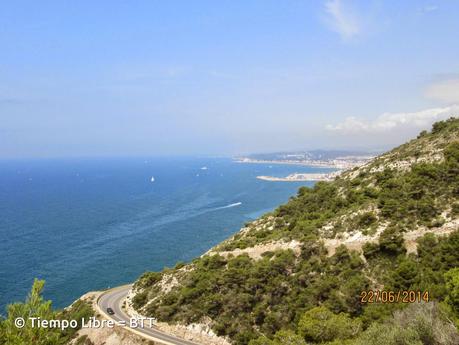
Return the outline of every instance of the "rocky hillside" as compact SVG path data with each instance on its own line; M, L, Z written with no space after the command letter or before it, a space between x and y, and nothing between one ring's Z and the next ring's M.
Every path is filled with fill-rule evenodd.
M346 172L332 182L319 182L312 188L304 187L286 204L246 226L233 236L191 263L162 271L145 273L136 283L132 292L132 307L142 314L155 317L160 321L178 325L197 325L233 344L323 344L459 344L459 338L454 322L459 316L459 119L452 119L434 124L431 132L423 132L415 139L376 158L365 165ZM361 303L362 293L369 290L404 291L408 290L421 291L425 303ZM382 342L381 334L388 338Z

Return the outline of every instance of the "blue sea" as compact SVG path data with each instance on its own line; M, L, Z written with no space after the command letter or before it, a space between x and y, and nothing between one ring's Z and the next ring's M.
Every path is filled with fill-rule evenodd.
M107 288L131 282L145 271L172 267L179 261L187 262L238 231L245 222L252 220L286 202L303 185L313 185L308 182L272 182L256 179L257 175L283 176L295 172L324 172L330 169L288 165L243 164L224 158L163 158L26 160L0 161L0 314L4 314L7 303L24 300L35 277L46 279L45 298L52 300L55 307L61 308L68 305L87 291Z

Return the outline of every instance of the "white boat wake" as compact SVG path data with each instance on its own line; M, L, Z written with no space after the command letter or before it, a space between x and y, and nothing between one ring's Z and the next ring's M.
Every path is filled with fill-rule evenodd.
M233 203L225 206L215 208L212 210L217 210L229 208L240 206L243 203L241 202L235 202L237 203Z

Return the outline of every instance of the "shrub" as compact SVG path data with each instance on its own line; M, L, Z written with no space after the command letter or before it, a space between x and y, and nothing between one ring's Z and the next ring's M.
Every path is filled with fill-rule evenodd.
M76 332L82 327L82 319L88 320L92 316L94 316L94 310L93 310L90 302L81 300L79 300L72 304L70 308L64 310L58 315L59 319L72 320L77 320L78 325L77 328L68 328L60 333L61 338L66 341L70 339L75 336ZM87 342L89 343L89 338Z
M298 331L303 336L306 341L320 342L324 342L336 340L342 340L351 338L357 335L361 329L361 325L359 321L353 320L345 313L335 314L326 308L324 307L316 307L306 312L301 318L298 325Z
M457 203L453 203L451 207L451 212L453 216L455 216L459 215L459 203L455 202Z
M398 227L392 226L385 229L381 234L379 240L380 249L384 252L391 254L399 254L405 252L403 236Z
M447 128L448 124L446 121L439 121L435 123L434 123L432 127L432 134L438 133L439 132L446 128Z
M414 286L417 280L418 275L419 271L419 267L417 263L413 260L409 258L403 258L400 262L397 268L393 271L391 279L392 281L391 283L394 290L408 290Z
M406 329L397 325L387 325L378 323L374 323L358 340L355 345L423 345L418 336L416 332L412 329Z
M359 227L366 228L368 227L377 221L377 217L375 216L373 212L366 212L359 216L357 223Z
M459 268L453 268L445 273L446 288L448 292L447 296L446 301L451 307L455 313L457 318L459 318Z
M436 302L430 302L428 303L412 304L403 310L394 313L394 324L399 325L405 329L412 329L417 335L422 344L433 344L450 345L459 344L459 334L454 326Z
M143 307L146 303L148 298L148 292L149 291L145 290L144 291L137 293L132 300L134 309L138 310Z
M417 138L421 138L427 136L428 132L426 130L422 130L424 131L421 131L417 137Z
M248 345L306 345L306 343L302 337L298 335L294 332L289 330L282 330L277 332L272 340L264 336L258 338L250 341Z
M364 256L368 259L374 256L378 253L380 248L378 244L376 243L370 242L368 242L364 244L362 248Z
M153 285L159 281L160 281L162 277L162 273L158 272L145 272L138 280L136 283L136 287L145 288Z
M437 303L433 302L427 303L412 304L403 310L394 313L394 317L387 322L375 323L357 339L356 345L455 345L459 344L459 334L454 326L448 319Z

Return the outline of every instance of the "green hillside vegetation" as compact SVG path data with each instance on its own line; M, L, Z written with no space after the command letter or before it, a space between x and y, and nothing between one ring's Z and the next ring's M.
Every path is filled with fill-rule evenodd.
M368 164L347 172L333 182L319 182L313 188L302 187L289 202L246 228L193 262L160 272L146 272L135 284L134 307L142 313L170 323L188 324L210 319L212 328L216 334L227 337L235 344L267 345L282 344L459 344L459 335L456 327L459 323L459 233L456 221L459 216L459 119L437 122L430 133L424 132L415 139L377 158ZM432 301L427 303L360 303L360 293L369 289L428 291ZM247 253L231 254L236 249L247 249L261 244L296 240L302 245L299 252L289 249L264 252L261 259L255 260ZM359 250L351 250L342 244L331 253L323 240L344 238L346 234L357 234L375 237ZM417 251L408 251L404 236L414 231L422 231L417 239ZM164 290L163 285L175 280L170 289ZM265 222L266 226L258 226L259 222Z

